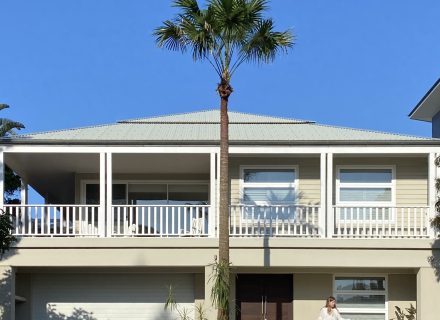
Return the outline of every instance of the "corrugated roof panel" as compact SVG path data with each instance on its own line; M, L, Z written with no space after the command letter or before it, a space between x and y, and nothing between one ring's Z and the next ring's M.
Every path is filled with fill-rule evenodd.
M134 141L156 142L177 141L219 141L220 124L208 123L204 124L162 123L119 123L113 125L67 130L16 136L8 139L10 141L21 141L32 140L69 142L94 141L98 142L113 141L127 142ZM230 141L285 141L289 142L300 141L370 141L399 141L406 140L423 141L432 139L404 135L330 126L311 124L261 124L252 123L248 124L230 124Z

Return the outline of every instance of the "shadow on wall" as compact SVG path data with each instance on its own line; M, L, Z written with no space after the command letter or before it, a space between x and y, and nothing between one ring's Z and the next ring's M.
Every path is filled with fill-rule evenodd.
M97 320L97 318L93 317L93 313L92 312L88 312L85 310L81 308L74 308L72 314L69 316L57 311L55 307L49 304L48 303L47 316L48 314L48 319L55 320Z
M12 275L11 270L8 270L3 272L1 276L0 285L0 319L3 319L3 317L7 318L9 313L8 313L11 306L12 297L11 296L11 287Z
M431 266L435 269L435 273L437 281L438 282L440 282L440 239L436 239L432 244L432 254L428 259L429 262Z

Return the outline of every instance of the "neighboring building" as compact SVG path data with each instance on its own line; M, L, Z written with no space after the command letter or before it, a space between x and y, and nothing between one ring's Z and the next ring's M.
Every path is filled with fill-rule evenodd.
M432 137L440 138L440 79L438 79L434 85L430 89L416 106L409 115L410 119L425 121L432 123Z
M203 303L209 319L215 319L215 311L210 307L211 265L218 251L217 224L218 219L219 111L203 111L191 113L123 121L108 125L15 136L2 140L1 163L9 166L23 178L22 205L0 205L13 214L15 231L20 240L0 263L3 277L0 289L3 293L3 311L16 319L65 319L73 314L72 319L173 319L177 316L163 310L169 284L173 284L177 301L192 312L195 305ZM427 258L440 254L429 220L434 215L436 167L433 162L440 148L440 140L322 125L308 121L230 112L230 220L232 276L232 319L260 319L262 312L266 319L316 319L326 297L336 295L340 312L350 319L388 319L394 316L395 305L404 308L414 303L422 320L438 319L440 284ZM45 198L45 204L28 203L27 186L31 186Z

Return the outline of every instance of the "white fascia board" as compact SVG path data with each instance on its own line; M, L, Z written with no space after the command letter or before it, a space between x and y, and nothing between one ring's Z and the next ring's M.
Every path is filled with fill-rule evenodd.
M258 146L249 147L241 146L229 146L229 154L318 154L323 153L346 154L424 154L433 152L437 152L440 150L440 146L316 146L318 147L310 146L275 147L277 146L270 147Z
M0 147L0 152L15 153L99 153L103 152L120 153L190 153L192 154L197 153L202 154L215 152L219 152L219 147L208 146L143 146L135 147L113 146L30 146L16 145L10 146L9 145Z

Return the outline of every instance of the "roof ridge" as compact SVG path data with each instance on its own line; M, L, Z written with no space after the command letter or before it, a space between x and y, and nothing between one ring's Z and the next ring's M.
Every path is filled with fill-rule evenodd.
M202 109L204 110L196 111L185 112L166 114L160 115L156 115L149 117L144 117L134 118L122 120L117 120L116 123L125 123L129 122L130 123L133 121L137 121L145 119L151 119L167 117L172 116L176 116L187 115L193 113L199 113L203 112L216 111L216 109Z

